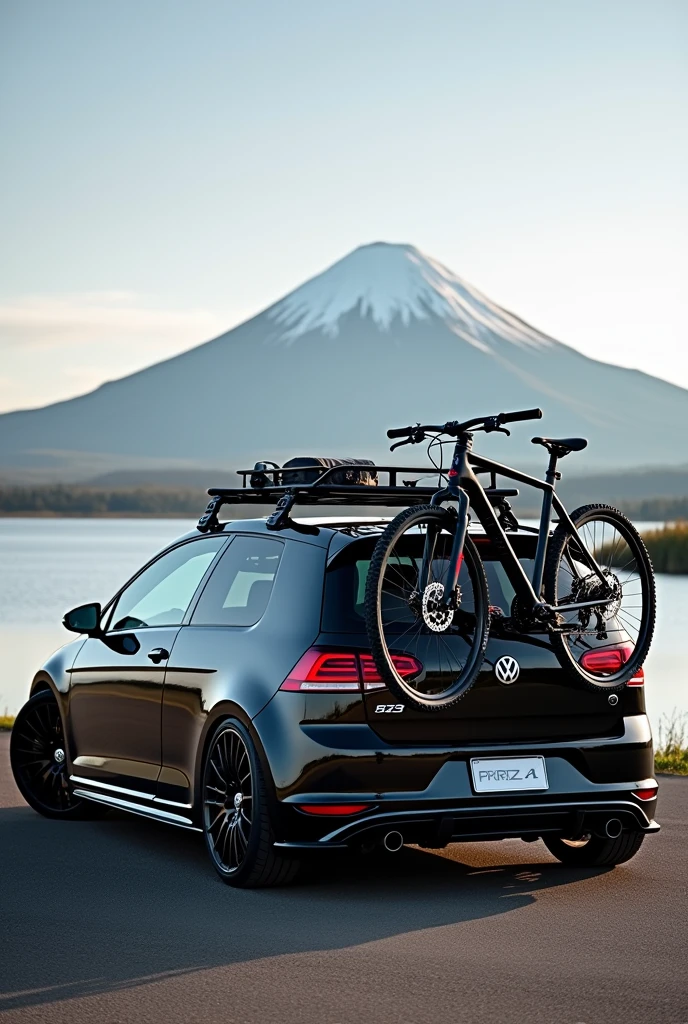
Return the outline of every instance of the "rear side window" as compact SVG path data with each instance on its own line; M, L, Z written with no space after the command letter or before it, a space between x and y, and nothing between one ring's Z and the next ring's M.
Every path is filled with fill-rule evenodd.
M191 620L193 625L248 626L256 624L264 614L268 604L284 547L281 542L267 538L248 536L237 536L228 547L206 585Z
M374 542L366 540L350 544L329 568L326 575L322 623L322 631L336 633L365 633L364 611L365 589ZM500 607L505 615L509 615L514 592L501 563L490 559L489 550L481 546L480 553L484 560L491 606ZM401 594L395 589L383 594L383 615L387 624L401 633L406 632L416 616L401 598ZM421 542L410 539L408 554L400 558L395 566L395 579L403 589L412 587L417 579L419 561L422 555ZM464 582L464 611L472 611L471 587ZM520 558L528 576L532 576L532 559Z

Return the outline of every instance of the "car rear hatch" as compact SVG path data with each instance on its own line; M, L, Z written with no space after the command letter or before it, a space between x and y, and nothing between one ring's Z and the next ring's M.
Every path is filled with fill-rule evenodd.
M491 605L497 612L480 674L472 689L453 707L432 712L417 710L403 704L375 678L375 670L365 652L370 652L363 617L365 582L376 537L353 539L331 556L326 575L319 649L354 650L363 654L362 668L365 714L370 725L382 740L391 744L450 744L460 746L491 743L570 740L622 735L624 715L644 711L642 688L628 688L617 703L605 693L586 690L562 670L545 635L512 634L500 627L499 614L509 615L514 594L500 562L494 560L486 537L476 538L486 568ZM531 574L535 538L524 533L511 538L527 572ZM505 675L514 681L500 681L494 669L501 658L515 658L516 670Z

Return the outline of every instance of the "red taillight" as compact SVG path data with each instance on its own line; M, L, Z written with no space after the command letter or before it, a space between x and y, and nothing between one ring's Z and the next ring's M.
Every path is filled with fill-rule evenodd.
M655 798L657 794L657 788L656 784L653 788L643 788L635 791L634 795L641 800L650 800Z
M641 666L635 676L630 679L626 686L643 686L645 681L644 674L644 668Z
M359 655L363 683L365 689L375 689L384 688L384 684L379 674L372 655L363 653Z
M399 674L403 678L410 678L418 675L422 672L423 667L419 660L412 656L406 655L400 655L392 654L392 660Z
M326 652L316 649L311 649L304 654L282 685L280 689L293 691L314 692L353 692L360 691L360 676L356 652Z
M378 672L371 654L351 651L329 651L313 648L306 652L281 685L281 689L290 691L331 693L344 692L360 692L362 683L365 690L383 689L385 685ZM413 656L393 654L392 658L399 674L405 679L419 674L423 668L422 664Z
M363 681L365 689L379 689L385 686L379 674L372 655L363 653L359 655ZM414 656L393 654L392 660L401 678L408 678L418 675L422 670L422 665Z
M634 649L629 645L606 648L586 651L580 659L580 664L589 671L611 674L618 672L628 660Z
M307 813L317 815L340 815L344 816L357 814L367 809L369 804L346 804L318 805L314 804L312 805L297 805L299 809Z

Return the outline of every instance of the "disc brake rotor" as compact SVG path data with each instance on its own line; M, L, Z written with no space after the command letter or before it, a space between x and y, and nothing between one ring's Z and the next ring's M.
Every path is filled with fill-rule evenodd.
M429 629L437 633L446 631L452 623L456 607L447 608L442 603L444 592L444 584L437 582L432 582L425 587L422 600L422 617ZM460 599L459 588L457 588L456 602L452 603L457 605Z

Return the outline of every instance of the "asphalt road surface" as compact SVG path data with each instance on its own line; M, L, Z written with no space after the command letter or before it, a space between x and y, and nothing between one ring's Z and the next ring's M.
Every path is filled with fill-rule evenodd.
M634 861L613 870L574 870L557 865L541 843L456 844L441 853L407 849L379 860L329 861L311 866L297 885L282 890L236 891L217 880L208 862L200 835L114 813L99 822L59 823L44 820L24 805L12 781L7 758L8 734L0 734L1 1014L4 1022L219 1024L355 1024L379 1022L545 1024L688 1023L688 779L661 777L659 816L664 831L648 839Z

